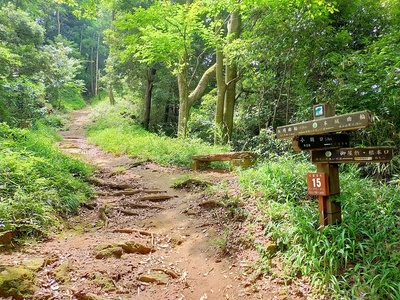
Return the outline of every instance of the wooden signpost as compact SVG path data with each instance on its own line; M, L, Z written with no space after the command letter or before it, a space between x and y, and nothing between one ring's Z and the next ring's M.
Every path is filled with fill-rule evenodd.
M298 151L303 150L311 151L311 162L317 166L317 172L307 174L308 194L318 196L318 204L320 224L323 227L329 224L336 224L341 222L341 207L339 202L335 202L334 197L340 195L339 178L339 163L346 163L379 162L389 162L393 156L393 148L389 147L381 147L349 148L349 138L347 134L340 132L366 128L372 124L374 120L372 114L368 111L363 111L336 116L333 107L328 104L320 104L313 107L314 120L295 124L278 127L276 133L278 139L292 139L293 148Z

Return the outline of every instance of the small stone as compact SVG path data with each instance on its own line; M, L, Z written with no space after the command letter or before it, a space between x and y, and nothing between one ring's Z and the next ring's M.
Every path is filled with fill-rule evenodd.
M12 241L13 237L14 239L15 232L11 230L3 232L0 233L0 244L5 245L9 245Z
M36 258L27 258L23 260L22 264L28 269L35 272L39 271L45 264L45 259L43 258L38 257Z
M95 257L98 259L101 259L110 257L114 257L119 258L122 256L123 252L122 248L120 247L112 247L110 248L105 248L107 249L100 250L97 252Z
M56 278L58 282L63 283L69 282L70 280L69 273L72 269L72 263L68 260L64 262L61 265L55 269L55 278Z
M188 209L187 211L187 215L195 215L198 213L193 209Z
M273 255L279 250L278 245L277 246L274 242L271 241L267 242L267 243L265 247L266 251L272 256Z
M99 300L102 299L98 296L92 293L87 293L83 291L79 291L79 292L74 293L74 296L79 300Z
M165 274L164 272L158 271L156 272L152 272L149 274L139 276L138 280L142 282L155 283L159 284L160 285L167 285L170 279L169 275Z
M128 253L132 253L147 254L155 251L154 249L138 243L134 241L129 241L118 245L122 248L124 252Z

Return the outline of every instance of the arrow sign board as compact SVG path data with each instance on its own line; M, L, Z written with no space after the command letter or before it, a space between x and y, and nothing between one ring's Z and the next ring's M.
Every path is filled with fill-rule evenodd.
M388 162L392 159L393 155L393 147L368 147L366 148L347 148L333 149L325 151L322 150L318 151L311 151L311 159L312 163L351 163L374 162Z
M320 135L300 136L296 137L293 141L293 148L301 150L310 150L323 149L336 148L349 147L349 136L346 134L327 134L325 135Z
M310 135L328 133L332 133L336 132L353 130L367 127L373 122L373 118L372 114L368 111L363 111L336 116L330 117L309 121L295 124L277 127L277 138L282 139L290 139L295 136L304 135Z

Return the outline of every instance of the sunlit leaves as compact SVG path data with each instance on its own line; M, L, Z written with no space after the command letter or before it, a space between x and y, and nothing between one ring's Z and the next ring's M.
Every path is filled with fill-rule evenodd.
M132 55L141 62L148 63L160 62L165 64L170 68L175 69L179 68L179 63L185 59L183 58L191 53L194 37L202 26L200 15L201 11L198 5L194 4L171 4L167 2L162 2L153 5L146 9L142 8L138 8L132 13L128 13L120 16L116 22L116 28L122 31L124 36L124 42L126 46L125 53L125 57Z

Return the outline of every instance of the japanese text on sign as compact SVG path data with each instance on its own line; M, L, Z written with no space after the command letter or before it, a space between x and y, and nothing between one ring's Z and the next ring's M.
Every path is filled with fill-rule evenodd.
M324 151L313 151L311 159L313 163L323 163L327 162L332 163L347 163L355 162L353 163L366 162L387 162L391 160L393 156L393 148L387 147L369 147L367 148L347 148L335 149Z
M359 112L336 116L315 120L290 125L282 126L277 128L277 137L283 139L287 139L299 135L309 135L342 131L347 131L362 128L366 128L372 123L373 119L372 115L368 110Z

